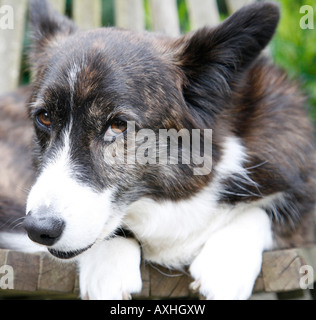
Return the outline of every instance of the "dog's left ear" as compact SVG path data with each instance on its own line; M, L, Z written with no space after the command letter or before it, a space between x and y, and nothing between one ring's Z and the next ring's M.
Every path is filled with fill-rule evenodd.
M46 62L52 48L57 45L62 38L66 37L75 32L77 28L71 20L57 12L47 0L30 0L29 10L30 22L30 26L32 37L32 47L29 56L31 64L35 70L39 70Z
M242 8L215 28L204 28L180 38L174 44L176 64L182 69L185 76L184 87L184 96L188 103L197 105L201 104L205 105L207 100L208 104L214 104L214 109L209 111L215 113L220 112L220 106L215 106L228 97L231 92L232 85L237 82L239 78L255 59L270 41L276 29L279 19L279 10L278 6L272 3L259 3Z

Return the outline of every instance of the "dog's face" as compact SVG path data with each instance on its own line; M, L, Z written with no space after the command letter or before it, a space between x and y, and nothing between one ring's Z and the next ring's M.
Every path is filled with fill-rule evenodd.
M35 37L30 59L35 73L34 89L29 109L29 113L35 127L34 152L34 162L39 176L28 197L25 226L32 240L49 246L52 254L61 258L69 258L75 256L93 245L98 238L111 235L120 225L128 206L143 197L149 197L159 201L166 199L176 201L189 197L204 187L212 179L212 174L195 175L193 170L196 165L192 162L173 165L166 163L161 164L148 161L128 161L129 154L135 154L140 146L146 155L159 139L145 148L143 138L128 144L130 134L149 128L155 135L162 129L188 130L190 136L193 129L210 129L216 126L216 118L223 108L229 107L232 86L270 40L278 19L278 9L272 5L252 7L240 12L215 29L204 29L178 39L171 39L149 34L140 34L112 28L81 32L67 19L58 15L43 1L33 1L30 11ZM215 134L213 141L213 166L220 156L220 138ZM158 158L159 149L155 149L154 159Z

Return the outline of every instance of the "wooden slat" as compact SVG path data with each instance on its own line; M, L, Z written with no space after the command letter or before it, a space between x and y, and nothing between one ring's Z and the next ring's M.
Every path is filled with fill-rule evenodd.
M194 30L206 26L206 25L213 26L217 25L220 21L220 17L218 8L216 0L186 0L188 11L191 29Z
M75 267L72 263L65 264L61 267L60 263L56 261L52 261L50 257L46 255L43 255L41 261L41 266L40 275L38 279L37 289L40 291L44 291L63 292L75 293L76 285L76 280L77 276L75 271Z
M231 14L233 13L242 7L249 4L256 2L256 0L226 0L226 2L228 9L229 13Z
M73 0L73 19L77 26L78 26L82 29L91 29L101 27L102 23L102 5L101 0Z
M269 292L281 292L286 291L299 290L301 285L300 282L302 275L300 272L300 268L305 265L309 265L316 271L316 247L312 248L298 249L292 249L281 251L273 251L263 255L263 261L262 268L264 291ZM314 281L316 280L314 273Z
M58 294L68 298L77 298L79 293L78 286L78 278L74 264L61 264L55 260L51 259L49 255L45 253L31 254L5 250L0 250L0 267L5 264L12 266L14 271L14 290L0 290L0 296L4 296L24 293L32 297L40 295L47 297L53 297ZM273 251L264 253L263 257L262 270L255 283L254 292L284 292L300 289L300 280L303 275L300 272L302 266L309 265L316 270L316 246L309 248L303 248ZM186 273L182 273L178 271L171 271L159 266L151 266L147 264L142 264L142 270L143 288L141 293L134 295L134 299L155 298L172 298L197 297L197 294L189 291L189 285L192 280Z
M33 292L38 289L38 281L40 274L40 262L41 258L40 254L29 254L13 251L8 252L7 260L6 264L13 267L14 273L14 289L20 291L24 291Z
M142 31L145 30L145 20L144 5L143 0L115 0L115 23L117 27L138 31Z
M7 258L9 250L0 250L0 267L7 264Z
M152 267L149 269L150 275L150 297L153 298L157 297L158 298L183 298L187 297L195 295L189 291L189 285L193 280L187 275L177 271L172 271L162 267L158 266L156 267Z
M180 35L179 19L178 15L177 4L177 0L150 0L152 20L153 30L159 32L172 36L176 36Z
M5 6L8 6L13 9L13 29L6 29L0 28L0 94L13 90L18 86L20 77L20 72L23 42L27 4L27 0L1 0L0 5L4 11L1 15L2 19L6 15Z
M65 13L66 5L66 0L49 0L52 5L59 13L63 14Z

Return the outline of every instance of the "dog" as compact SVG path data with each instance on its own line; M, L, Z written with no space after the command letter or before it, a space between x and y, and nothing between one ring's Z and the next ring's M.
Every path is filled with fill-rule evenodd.
M306 100L298 85L288 80L286 74L272 63L263 51L274 35L279 19L279 7L272 3L257 3L241 9L214 28L206 27L176 38L148 32L140 33L111 27L85 31L78 30L72 21L54 11L46 1L32 0L30 6L32 41L29 58L34 80L30 87L7 95L1 99L0 117L1 153L7 155L1 159L0 212L0 242L2 247L23 250L48 250L53 257L65 261L74 260L78 263L81 298L94 299L126 299L141 290L140 259L175 269L187 268L193 280L191 287L208 299L249 299L261 268L262 253L266 250L313 244L313 214L315 199L314 129L305 109ZM25 233L16 232L22 226L30 239L28 243ZM167 133L167 139L160 145L161 135ZM170 145L178 139L175 149ZM24 190L29 190L26 200Z

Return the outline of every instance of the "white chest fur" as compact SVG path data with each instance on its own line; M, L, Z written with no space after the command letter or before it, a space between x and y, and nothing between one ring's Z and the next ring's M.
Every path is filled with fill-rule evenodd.
M169 201L158 203L150 199L144 199L140 200L131 206L125 220L126 226L132 230L141 243L145 259L164 265L175 267L185 264L189 264L195 256L200 250L211 233L227 223L233 216L230 212L229 208L220 208L216 206L211 194L206 190L189 200L183 201L177 203Z

